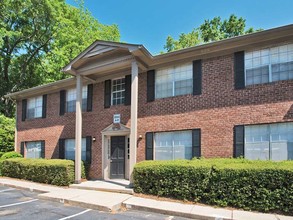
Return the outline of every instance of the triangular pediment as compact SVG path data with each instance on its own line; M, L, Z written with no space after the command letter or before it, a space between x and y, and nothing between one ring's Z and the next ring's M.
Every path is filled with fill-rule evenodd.
M121 133L125 134L126 133L130 133L130 128L129 128L126 126L120 123L113 123L111 124L103 130L102 131L101 133L108 135L106 134L114 134L118 133L117 134Z
M84 58L86 58L94 56L108 52L112 51L118 48L114 46L111 46L98 44L84 55Z

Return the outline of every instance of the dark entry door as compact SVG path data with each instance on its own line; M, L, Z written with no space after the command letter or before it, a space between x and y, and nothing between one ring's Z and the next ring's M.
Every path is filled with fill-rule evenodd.
M125 137L123 136L112 136L111 139L111 152L110 171L110 178L115 179L119 179L117 178L124 179L125 177Z

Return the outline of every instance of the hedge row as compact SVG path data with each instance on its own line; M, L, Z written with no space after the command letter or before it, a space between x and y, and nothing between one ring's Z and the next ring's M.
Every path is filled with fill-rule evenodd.
M172 161L145 161L136 165L134 169L134 189L136 193L141 193L186 200L224 207L228 206L232 207L241 208L245 210L254 210L264 212L273 212L293 215L293 161L276 162L268 161L250 161L243 159L197 159L189 161L184 160Z
M14 178L24 179L36 182L49 184L61 186L67 186L74 182L74 162L70 160L50 159L32 159L16 158L11 159L7 159L2 162L2 175ZM85 176L84 165L82 170L83 176Z

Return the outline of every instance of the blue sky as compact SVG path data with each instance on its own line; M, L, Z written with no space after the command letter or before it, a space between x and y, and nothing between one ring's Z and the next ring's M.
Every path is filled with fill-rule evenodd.
M143 44L151 53L156 54L163 50L163 46L168 35L177 38L180 33L186 33L203 23L205 19L211 19L216 16L220 16L222 19L227 18L233 13L246 19L247 27L268 29L289 24L293 24L293 0L182 0L178 1L172 0L147 0L143 1L137 0L84 0L86 7L90 10L94 17L104 24L118 24L121 36L121 41L131 43ZM74 4L74 0L65 0L70 4Z

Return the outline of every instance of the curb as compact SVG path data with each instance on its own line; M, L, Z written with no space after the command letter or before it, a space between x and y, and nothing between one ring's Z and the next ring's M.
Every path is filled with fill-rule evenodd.
M122 205L118 205L119 207L117 210L117 206L112 207L112 209L109 207L97 205L92 204L83 202L80 202L68 199L63 199L57 198L47 197L44 195L37 195L42 199L48 201L61 203L64 204L73 205L71 206L76 206L88 209L92 209L106 212L119 211L121 206Z
M176 211L166 210L155 208L130 204L127 204L127 201L126 201L122 203L122 206L128 210L133 210L144 211L162 214L167 215L175 216L180 217L195 219L200 220L233 220L232 218L228 218L220 216L208 216L196 214L181 212Z
M43 190L32 188L19 186L12 184L5 183L1 183L2 186L10 187L18 189L27 190L33 192L42 193L46 193L50 191L44 190Z

